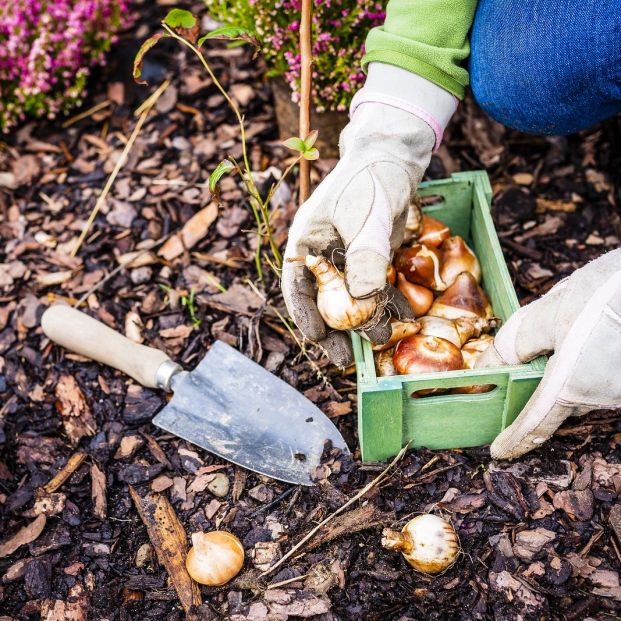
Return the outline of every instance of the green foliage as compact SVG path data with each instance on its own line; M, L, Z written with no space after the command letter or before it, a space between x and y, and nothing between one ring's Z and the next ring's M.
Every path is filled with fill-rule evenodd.
M235 165L227 159L226 159L221 162L218 165L214 170L209 177L209 188L212 193L215 192L217 184L223 175L235 169Z
M190 12L186 10L175 8L170 11L162 22L174 29L180 28L187 29L193 28L197 23L195 16Z

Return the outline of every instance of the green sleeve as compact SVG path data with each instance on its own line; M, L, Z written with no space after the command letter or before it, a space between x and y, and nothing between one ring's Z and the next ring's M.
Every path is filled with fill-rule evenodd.
M363 60L363 69L369 63L374 61L395 65L420 75L442 87L458 97L463 99L465 87L468 83L468 71L461 65L470 53L468 33L472 23L477 2L473 0L390 0L387 7L387 15L383 26L371 30L366 41L366 54Z

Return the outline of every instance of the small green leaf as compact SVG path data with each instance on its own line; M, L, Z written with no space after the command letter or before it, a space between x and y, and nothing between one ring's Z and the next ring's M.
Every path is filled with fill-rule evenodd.
M251 44L256 48L261 47L256 32L245 28L233 25L225 25L210 32L200 38L196 44L200 47L206 40L213 39L218 39L237 40Z
M309 133L309 134L305 140L304 139L304 144L306 148L305 150L310 150L314 145L317 139L318 135L318 130L314 130Z
M157 33L144 41L136 55L134 60L133 71L133 76L136 82L140 84L147 84L147 82L141 79L144 57L148 51L156 45L161 38L168 37L171 35L163 33Z
M313 147L312 149L306 150L303 154L303 158L310 161L319 159L319 153L318 149Z
M190 12L186 10L175 8L170 11L164 19L163 23L174 29L178 28L189 29L193 28L196 25L197 21L194 15Z
M297 137L291 137L282 142L283 145L290 149L298 152L303 153L307 150L304 142L301 138Z
M226 159L221 162L218 165L211 174L209 178L209 188L212 193L215 191L217 184L224 174L228 173L235 168L234 164Z

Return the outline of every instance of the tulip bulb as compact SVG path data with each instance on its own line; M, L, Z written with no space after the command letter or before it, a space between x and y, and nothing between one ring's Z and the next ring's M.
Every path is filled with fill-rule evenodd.
M416 317L425 315L433 303L434 296L431 290L423 286L409 282L401 272L397 274L398 289L407 299Z
M456 279L434 302L429 311L429 315L443 317L449 319L457 319L461 317L479 317L485 319L492 319L492 309L487 297L472 274L468 272L462 272Z
M197 532L192 535L192 546L188 552L186 560L186 568L192 579L201 584L209 586L222 586L234 578L242 568L244 560L244 549L239 539L227 531L212 531L210 532Z
M377 307L377 297L362 299L353 298L348 292L343 274L325 258L321 256L306 255L305 264L314 275L318 283L317 305L319 312L328 326L337 330L350 330L360 327L372 317Z
M450 342L442 338L431 336L414 335L399 342L395 350L393 361L395 368L399 374L416 374L463 369L463 359L460 349Z
M464 344L462 348L462 355L464 359L465 368L474 369L477 360L481 355L492 343L494 339L492 335L486 334L482 334L479 338L473 339Z
M401 272L409 282L427 287L436 291L443 291L446 287L445 283L442 281L440 272L441 268L441 256L439 251L421 244L416 244L411 247L399 250L396 255L395 265L397 272Z
M428 215L424 214L422 217L422 229L417 241L424 244L429 247L438 248L448 237L449 239L451 233L449 227L440 221Z
M411 240L417 240L422 231L424 217L420 207L416 199L409 205L405 229L404 242L408 242Z
M401 532L388 529L384 529L381 543L385 548L401 551L408 563L416 570L428 574L438 574L449 568L456 560L460 551L459 539L452 525L444 519L432 514L424 514L416 517L408 522Z
M400 341L419 332L420 330L420 325L417 321L409 322L402 322L398 320L393 320L391 323L391 336L386 343L374 345L373 348L374 351L384 351L393 347Z
M394 350L392 348L376 353L375 356L376 370L379 377L384 377L397 375L397 372L394 366L393 357Z
M442 257L441 278L449 287L456 279L461 272L468 272L472 274L478 284L481 279L481 270L479 262L474 253L460 236L454 236L446 239L441 245Z
M442 338L449 341L460 348L470 339L474 337L478 337L482 331L490 327L490 322L478 317L463 317L453 320L431 315L428 315L419 319L421 327L420 334L427 336L434 336Z
M397 273L395 268L393 264L392 263L388 265L387 272L387 281L389 284L394 286L397 278Z
M474 369L476 362L485 350L486 351L493 341L493 336L487 334L483 334L478 338L468 341L462 348L462 356L464 360L464 367L470 369ZM496 387L492 384L485 384L483 385L467 386L455 388L450 392L457 394L480 394L489 392Z

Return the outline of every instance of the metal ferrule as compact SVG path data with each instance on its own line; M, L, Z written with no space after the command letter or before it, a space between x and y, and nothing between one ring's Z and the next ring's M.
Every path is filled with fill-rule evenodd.
M170 392L171 388L171 383L173 376L182 371L183 371L182 367L171 360L166 360L158 367L155 378L156 387Z

